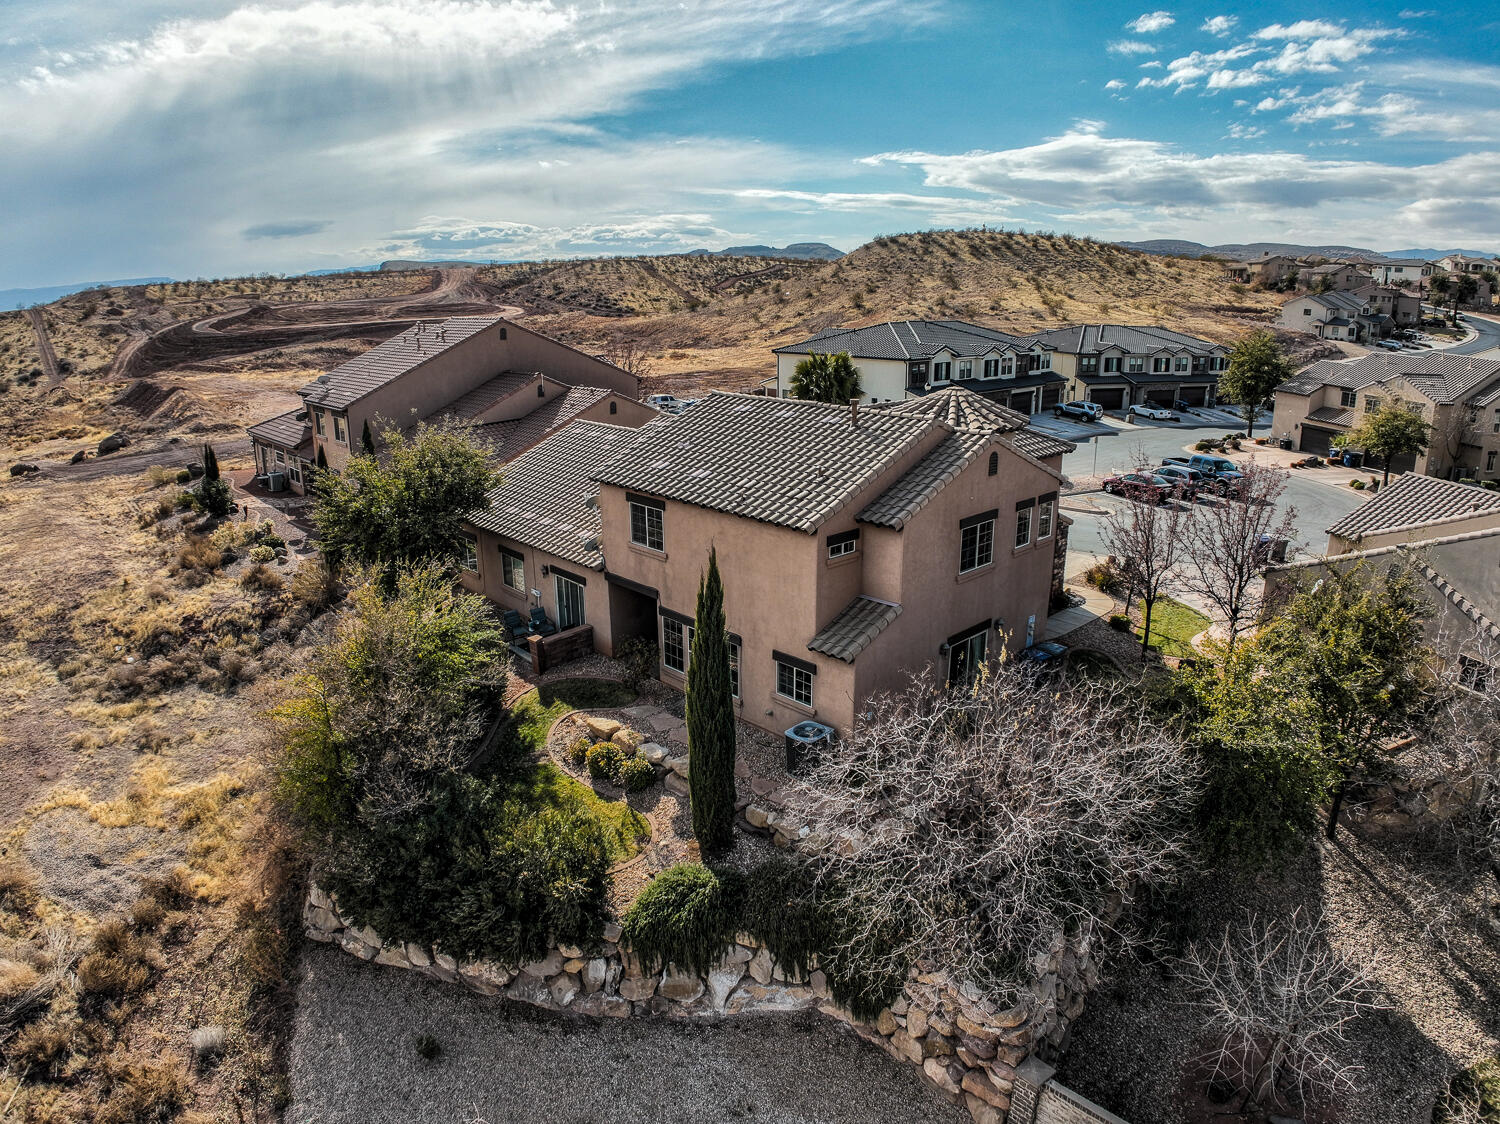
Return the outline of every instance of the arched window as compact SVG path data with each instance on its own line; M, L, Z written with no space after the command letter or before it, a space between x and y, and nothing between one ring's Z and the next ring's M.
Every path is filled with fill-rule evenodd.
M609 413L613 415L617 413L618 402L611 401L609 405Z
M998 472L998 452L991 452L988 465L988 476L996 476Z

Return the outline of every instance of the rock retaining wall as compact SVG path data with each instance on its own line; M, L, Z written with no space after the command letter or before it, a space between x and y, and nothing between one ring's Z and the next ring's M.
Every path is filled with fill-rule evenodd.
M711 1018L759 1012L787 1012L813 1009L839 1020L895 1058L919 1068L927 1082L953 1101L962 1101L979 1124L1005 1124L1018 1071L1032 1054L1051 1055L1064 1043L1068 1023L1081 1012L1085 993L1097 982L1098 973L1087 947L1068 946L1060 933L1049 951L1036 957L1036 981L1017 1005L1005 1010L954 985L944 973L924 964L914 968L901 997L871 1022L857 1019L832 1001L823 972L814 970L806 981L789 978L765 948L747 934L739 934L729 954L704 978L674 970L645 973L638 959L618 947L619 926L607 924L601 948L592 951L560 944L540 960L513 970L488 961L462 961L435 948L384 941L377 932L345 921L331 897L313 886L304 909L304 925L308 938L336 945L362 959L558 1011L589 1016Z

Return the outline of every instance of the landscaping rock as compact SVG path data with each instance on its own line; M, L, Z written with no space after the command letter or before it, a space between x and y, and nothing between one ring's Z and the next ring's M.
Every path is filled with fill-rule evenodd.
M75 452L69 460L69 464L78 464L84 462L88 456L87 450L81 449Z
M662 975L656 996L683 1003L690 1003L703 995L705 989L703 981L695 974L678 972L669 967Z
M557 947L558 953L565 959L570 960L583 958L584 954L580 946L560 943Z
M923 1070L929 1080L946 1092L956 1094L960 1091L959 1083L952 1078L946 1066L938 1058L930 1057L923 1062Z
M344 950L364 960L372 960L376 955L378 950L363 942L353 930L346 929L340 936L339 943Z
M601 1014L607 1017L623 1018L631 1016L632 1011L632 1005L630 1001L619 996L604 996L601 1001Z
M722 1013L729 997L738 985L742 977L741 965L732 964L724 967L714 969L709 974L707 986L712 1002L713 1010Z
M103 456L118 451L131 443L127 435L117 432L106 437L100 441L97 447L97 455Z
M640 746L640 750L650 764L657 766L663 765L668 753L666 747L654 742L645 742Z
M585 965L581 975L581 981L584 992L591 995L604 989L607 973L606 961L601 958L590 959Z
M748 971L752 978L760 985L767 985L771 982L773 971L772 957L767 949L761 948L755 954L748 963Z
M544 1007L552 1006L552 994L546 980L523 972L515 978L505 992L507 998Z
M921 1038L928 1032L928 1018L926 1010L916 1007L911 1007L907 1014L907 1030L914 1038Z
M632 751L640 747L645 740L641 733L622 727L614 732L610 740L628 751Z
M752 803L745 808L744 815L747 823L752 827L759 829L767 828L768 821L768 813L767 809Z
M406 968L410 968L403 946L398 945L380 949L374 958L374 962L379 965Z
M655 993L658 983L657 977L653 976L629 977L621 980L618 991L621 998L630 1001L639 1002L651 998Z
M432 962L425 949L414 943L408 943L405 947L405 954L408 962L415 968L427 968Z
M684 796L690 792L688 781L685 776L674 773L668 773L665 778L664 787L670 792L676 795Z
M618 922L611 921L605 923L603 930L603 939L607 942L612 943L617 943L622 935L622 928Z
M10 476L14 477L33 474L40 471L39 466L33 463L23 462L19 462L10 466Z
M890 1009L886 1008L880 1011L874 1023L875 1029L882 1035L888 1037L894 1034L900 1027Z
M544 959L527 964L522 968L522 972L535 977L544 978L557 974L562 969L563 957L557 949L552 949Z
M990 1106L1001 1111L1006 1111L1009 1107L1008 1089L1002 1090L980 1069L971 1069L963 1077L961 1087L967 1093L978 1098Z
M684 778L688 777L690 766L690 758L686 755L664 757L663 763L668 770L677 775Z
M476 961L463 964L458 970L461 981L472 989L483 994L496 995L514 978L514 972L489 961Z
M581 984L579 975L572 972L563 972L552 979L548 986L552 1001L559 1007L567 1007L580 993Z
M621 723L615 720L599 716L587 715L583 717L583 724L595 741L610 741L615 733L621 729Z

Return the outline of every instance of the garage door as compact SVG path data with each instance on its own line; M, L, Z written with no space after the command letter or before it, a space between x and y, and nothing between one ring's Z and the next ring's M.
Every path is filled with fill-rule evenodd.
M1183 386L1179 392L1179 397L1190 406L1195 407L1206 405L1207 397L1207 385L1200 386Z
M1117 411L1124 408L1124 388L1094 388L1089 391L1089 400L1097 404L1106 411Z
M1050 386L1043 389L1042 396L1041 410L1046 411L1061 403L1063 387L1057 386Z
M1325 457L1329 455L1331 450L1331 441L1335 434L1331 431L1305 424L1301 427L1300 440L1300 451L1316 456Z
M1170 409L1175 408L1176 392L1176 387L1157 387L1146 390L1145 399L1150 404Z
M1029 415L1034 412L1033 406L1035 390L1022 391L1012 392L1008 403L1010 408Z
M1390 473L1394 475L1415 471L1416 455L1408 453L1391 458ZM1384 467L1381 457L1376 456L1365 456L1365 466L1376 471L1383 471Z

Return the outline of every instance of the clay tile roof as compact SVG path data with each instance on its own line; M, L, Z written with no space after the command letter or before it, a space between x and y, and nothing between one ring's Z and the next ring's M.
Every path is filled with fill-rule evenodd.
M1073 451L1077 447L1072 443L1027 427L1027 415L998 404L992 399L963 387L947 387L924 396L881 408L903 413L931 417L957 430L1009 433L1014 446L1032 457L1043 459Z
M1500 385L1500 361L1438 351L1415 353L1379 351L1363 355L1354 360L1321 360L1308 367L1278 388L1278 392L1305 394L1326 385L1353 389L1399 377L1412 384L1431 400L1440 404L1456 402L1478 391L1487 391L1493 384Z
M643 426L630 446L597 472L596 481L811 533L941 424L929 419L887 410L861 409L857 426L847 406L715 391L669 424Z
M1500 513L1500 494L1456 482L1410 472L1399 477L1372 499L1364 503L1329 528L1329 535L1356 541L1365 536L1433 526L1458 521L1483 513Z
M293 451L311 440L311 424L303 407L262 422L248 428L247 432L253 439Z
M601 523L591 479L598 470L636 437L637 431L624 427L580 420L571 422L506 465L501 485L488 494L489 506L468 516L474 526L595 569L603 569L599 540Z
M1307 416L1307 421L1340 425L1346 427L1352 427L1355 422L1355 412L1351 409L1338 407L1324 406L1316 409Z
M435 412L433 416L450 416L460 420L471 419L513 394L534 380L537 376L533 374L505 372L490 379Z
M989 443L989 435L981 431L963 430L952 434L858 513L857 520L899 530L949 482L957 476Z
M858 655L903 611L901 605L858 595L808 642L808 650L828 655L848 663L853 663Z
M499 321L500 317L453 317L439 325L420 323L338 367L298 391L309 404L336 409L344 408L397 378L414 370L440 353L461 343Z
M777 353L801 354L846 352L853 358L907 360L929 358L944 350L960 356L980 356L995 348L1009 348L1019 351L1030 349L1031 341L1011 334L961 321L914 320L882 323L858 328L836 328L818 334L804 341L772 349Z
M477 425L470 430L478 440L488 446L500 461L510 461L554 430L566 424L578 414L611 393L605 387L570 387L563 393L545 401L529 414L517 419Z

